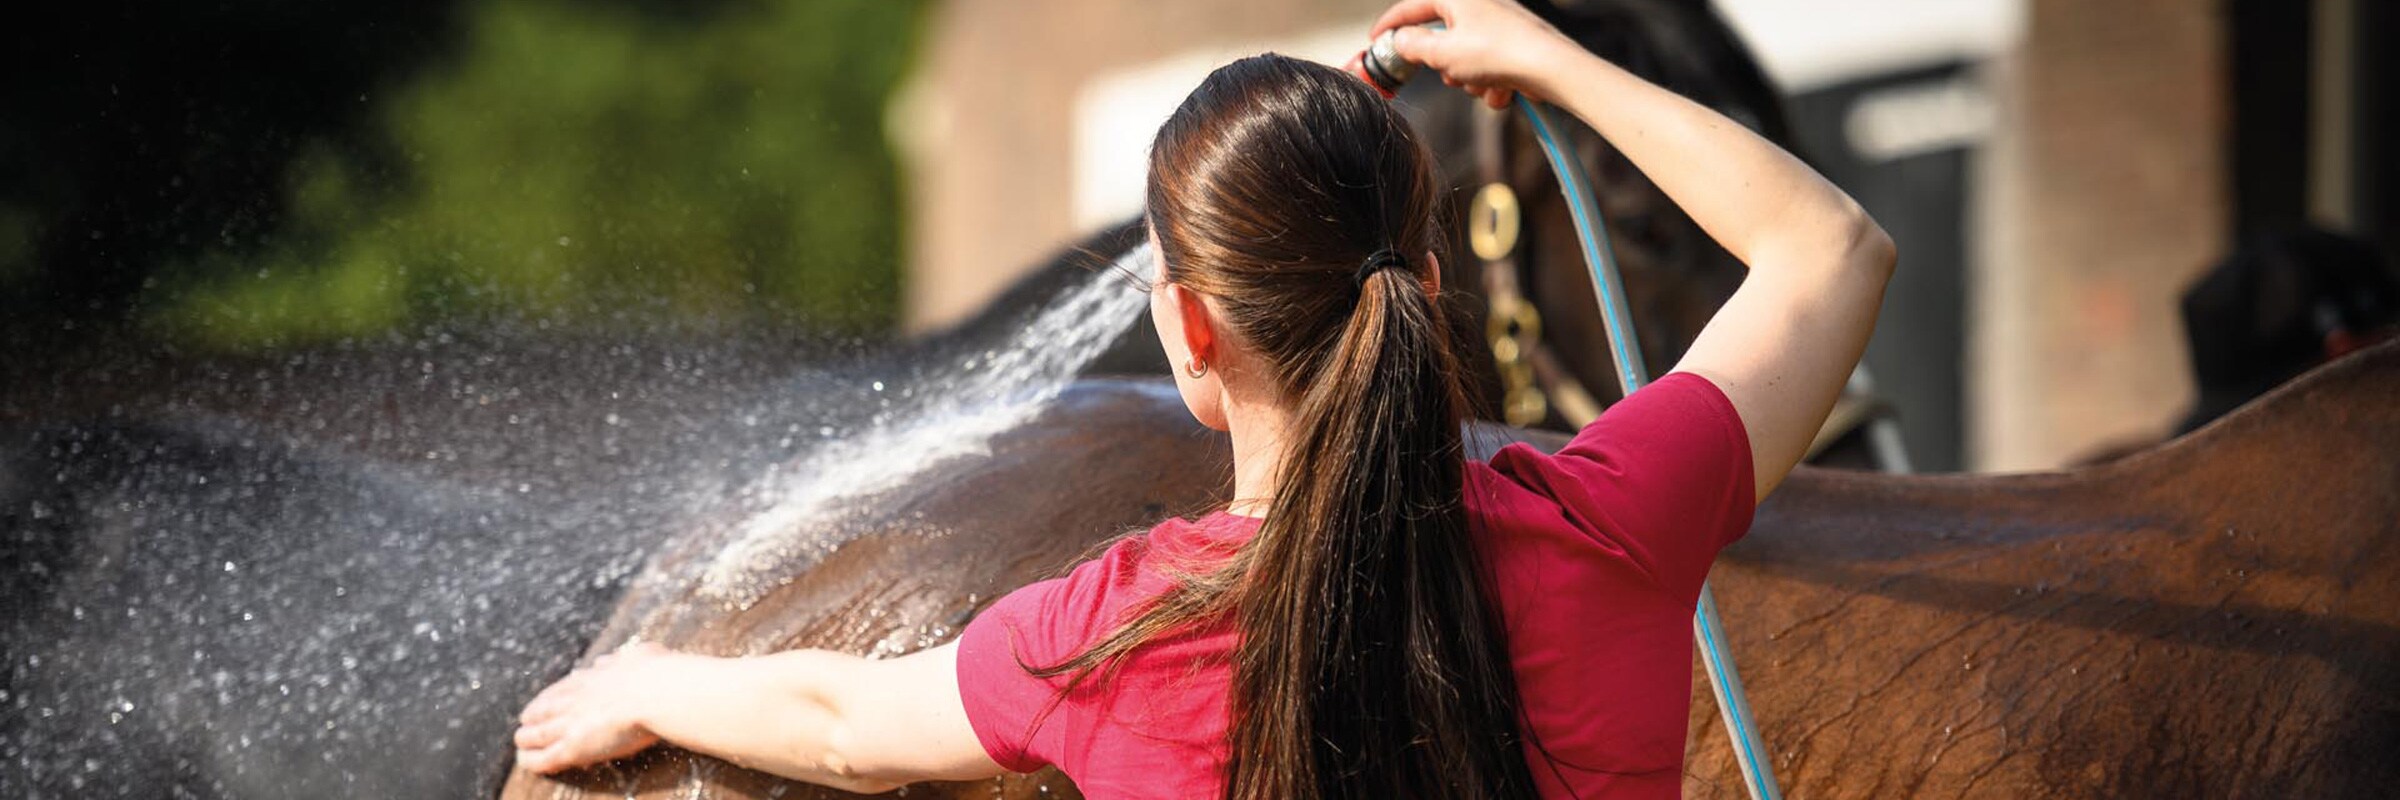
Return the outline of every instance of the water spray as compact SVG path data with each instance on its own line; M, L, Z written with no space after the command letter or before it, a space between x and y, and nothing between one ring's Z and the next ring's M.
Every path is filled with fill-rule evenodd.
M1530 124L1564 194L1593 284L1623 396L1628 396L1650 381L1635 341L1635 332L1602 215L1578 160L1565 148L1559 110L1516 92L1513 103ZM1694 617L1695 637L1749 793L1754 800L1780 800L1779 788L1752 720L1742 685L1724 638L1712 591L1703 583ZM1359 56L1357 75L1390 99L1422 66L1399 55L1394 39L1399 29L1386 30ZM1436 21L1419 27L1438 30L1445 27Z

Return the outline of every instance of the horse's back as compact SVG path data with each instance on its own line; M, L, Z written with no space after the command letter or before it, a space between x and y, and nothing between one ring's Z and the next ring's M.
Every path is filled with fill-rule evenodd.
M1763 507L1749 538L1727 552L1713 578L1777 766L1796 793L2055 797L2237 795L2355 796L2384 793L2400 776L2400 673L2400 403L2400 346L2387 345L2321 368L2194 434L2100 466L2040 475L1903 477L1801 470ZM1690 789L1698 796L1739 792L1713 707L1696 703Z

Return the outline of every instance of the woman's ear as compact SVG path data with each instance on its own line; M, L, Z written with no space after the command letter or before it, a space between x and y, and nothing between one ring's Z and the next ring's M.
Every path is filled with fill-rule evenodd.
M1188 352L1202 363L1209 363L1215 358L1213 320L1201 294L1182 285L1167 283L1180 317L1180 327Z
M1429 297L1440 297L1442 274L1442 266L1436 254L1430 250L1426 253L1428 269L1424 284Z

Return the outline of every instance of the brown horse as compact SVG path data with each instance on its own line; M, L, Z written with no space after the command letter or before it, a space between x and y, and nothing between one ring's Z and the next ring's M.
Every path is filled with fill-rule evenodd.
M1727 552L1712 579L1774 761L1794 796L2184 797L2189 796L2381 796L2400 772L2400 543L2400 364L2400 342L2337 361L2188 438L2097 468L2037 475L1909 477L1801 469L1763 506L1749 536ZM1229 461L1224 439L1198 429L1163 382L1081 382L1040 418L993 439L988 458L939 463L906 485L855 503L784 550L788 580L736 605L713 599L691 566L711 556L708 545L675 549L630 593L590 652L605 652L632 637L712 653L753 653L800 647L895 654L942 642L991 598L1057 570L1114 534L1222 496ZM550 778L514 773L503 798L842 796L664 748L620 764ZM1696 688L1686 789L1691 795L1733 797L1742 791L1705 688ZM1065 797L1072 785L1048 772L990 782L917 787L912 797ZM1557 446L1556 435L1480 427L1472 438L1486 451L1510 439Z

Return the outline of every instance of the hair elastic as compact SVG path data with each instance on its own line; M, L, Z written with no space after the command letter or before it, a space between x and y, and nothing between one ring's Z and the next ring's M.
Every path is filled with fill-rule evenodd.
M1377 271L1388 268L1408 268L1409 264L1404 256L1394 249L1384 248L1369 255L1360 265L1354 277L1358 285L1362 287L1368 278Z

